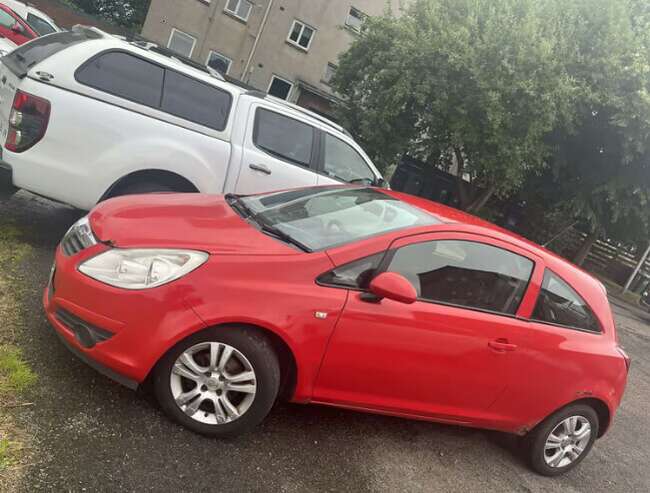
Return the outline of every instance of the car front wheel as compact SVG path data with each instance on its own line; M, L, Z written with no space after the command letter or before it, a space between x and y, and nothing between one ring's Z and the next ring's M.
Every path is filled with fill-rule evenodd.
M528 455L532 468L539 473L546 476L555 476L565 473L579 464L589 453L598 435L599 427L598 415L591 406L583 404L576 404L567 407L553 414L532 431L528 439Z
M183 341L169 351L156 367L154 378L154 391L163 410L176 421L194 431L208 436L229 437L248 432L264 419L274 404L279 391L280 373L278 359L270 343L258 332L237 327L221 327L202 332Z

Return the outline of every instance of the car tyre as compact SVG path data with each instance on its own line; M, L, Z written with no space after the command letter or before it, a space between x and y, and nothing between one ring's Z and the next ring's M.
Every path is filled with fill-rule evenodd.
M577 466L589 453L598 435L599 427L599 419L597 414L591 406L584 404L574 404L561 409L547 418L528 434L525 441L528 461L533 470L544 476L557 476L565 473ZM577 439L588 430L589 436L581 440Z
M278 358L271 344L264 335L253 329L238 327L219 327L206 330L185 339L172 348L160 361L154 370L153 389L158 402L167 415L180 424L202 435L223 438L236 436L249 432L267 416L278 396L281 376ZM220 414L228 414L228 408L208 400L209 412L204 413L200 410L192 416L177 403L180 399L176 388L176 398L173 379L177 379L174 369L181 358L194 348L202 348L206 344L231 349L233 354L246 363L248 370L254 372L255 393L246 410L232 421L219 423L208 423L197 420L217 413L216 409L220 408ZM245 399L251 397L246 394ZM199 354L196 358L200 356L209 357Z

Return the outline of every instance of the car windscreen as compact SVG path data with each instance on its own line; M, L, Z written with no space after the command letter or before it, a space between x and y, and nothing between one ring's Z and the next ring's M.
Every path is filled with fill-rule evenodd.
M65 32L59 32L37 38L17 48L6 56L2 58L2 61L16 76L23 78L32 67L58 52L73 45L92 39L93 35L92 31L67 31ZM101 37L98 33L96 36Z
M252 214L252 219L264 227L276 230L305 246L312 251L325 249L393 231L410 227L440 224L440 220L425 211L412 206L376 189L368 188L316 187L247 197L239 199Z

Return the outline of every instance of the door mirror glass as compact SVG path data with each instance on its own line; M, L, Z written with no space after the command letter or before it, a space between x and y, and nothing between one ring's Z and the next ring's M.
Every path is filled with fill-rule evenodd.
M401 303L410 304L414 303L417 299L417 292L411 283L403 275L393 272L384 272L376 277L370 282L369 289L371 293L378 297L390 299Z

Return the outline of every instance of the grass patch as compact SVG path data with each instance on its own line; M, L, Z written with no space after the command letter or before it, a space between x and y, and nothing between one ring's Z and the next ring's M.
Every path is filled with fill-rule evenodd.
M25 391L36 382L37 376L24 361L20 349L10 346L0 346L0 397L3 403L7 401L7 396L11 394L19 394Z
M22 467L27 459L29 438L13 416L21 406L21 395L36 382L37 377L23 358L20 350L16 345L16 336L23 327L25 310L21 303L24 293L23 283L17 275L21 262L27 257L31 250L30 246L21 240L22 232L16 225L0 221L0 322L0 396L0 491L14 491L23 473Z

